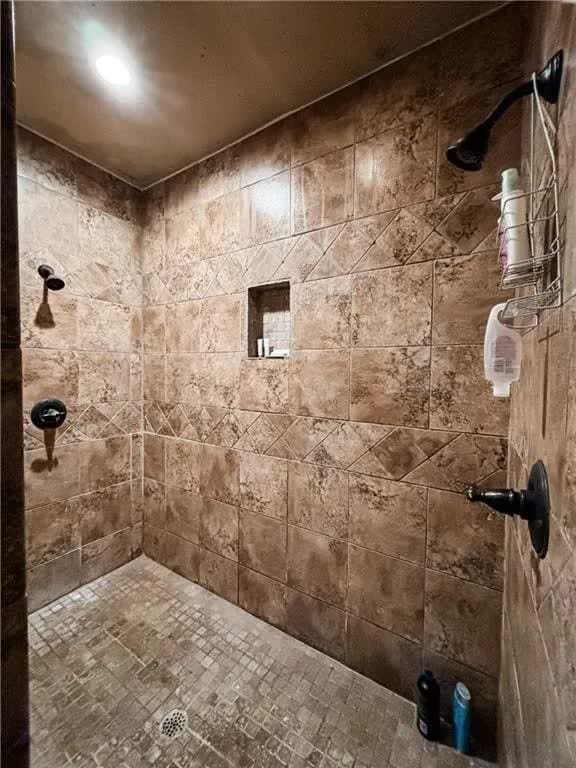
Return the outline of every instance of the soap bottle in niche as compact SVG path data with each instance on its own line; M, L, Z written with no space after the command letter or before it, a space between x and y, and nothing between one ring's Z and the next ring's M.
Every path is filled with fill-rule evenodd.
M417 726L420 733L428 740L434 740L438 739L440 732L440 688L432 672L426 669L417 680Z

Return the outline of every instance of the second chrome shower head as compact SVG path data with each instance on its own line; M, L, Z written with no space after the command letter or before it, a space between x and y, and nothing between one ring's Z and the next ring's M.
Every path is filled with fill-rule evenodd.
M49 290L56 291L61 290L65 285L65 280L55 274L53 268L45 264L43 264L38 267L38 273L44 281L45 285Z

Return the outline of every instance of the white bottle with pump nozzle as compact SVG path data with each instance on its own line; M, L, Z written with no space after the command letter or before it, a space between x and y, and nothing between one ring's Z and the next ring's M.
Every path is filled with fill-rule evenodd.
M489 316L485 333L484 350L484 364L485 378L492 383L494 397L510 397L510 383L518 380L520 376L522 337L515 331L500 322L498 318L499 313L505 308L506 304L502 303L493 307Z
M520 177L516 168L510 168L502 171L502 185L501 192L491 199L500 201L501 206L499 251L501 263L506 272L502 285L512 285L521 277L532 269L530 261L530 250L527 225L526 194L520 185Z

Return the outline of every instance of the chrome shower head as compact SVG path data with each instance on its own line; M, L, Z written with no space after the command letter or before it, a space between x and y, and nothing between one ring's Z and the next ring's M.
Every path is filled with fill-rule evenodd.
M65 285L65 280L55 274L53 268L48 265L39 265L38 272L44 281L45 285L49 290L56 291L61 290Z
M488 149L491 130L496 123L513 103L525 96L534 93L534 78L539 97L549 103L555 104L558 100L563 68L563 53L561 49L549 60L544 68L534 77L519 85L506 95L484 121L475 127L449 147L446 152L446 156L450 163L463 171L478 171L482 168Z

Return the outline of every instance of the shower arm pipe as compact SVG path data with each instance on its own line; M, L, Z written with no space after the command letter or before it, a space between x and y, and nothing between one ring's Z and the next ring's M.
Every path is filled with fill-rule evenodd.
M535 85L535 81L532 77L531 79L519 85L504 96L498 104L480 124L492 128L515 102L533 93Z
M492 128L513 104L524 97L532 94L536 95L541 118L545 122L539 98L543 98L550 103L557 103L562 74L563 60L563 51L559 49L549 60L543 69L539 72L533 72L529 79L519 85L504 96L499 103L489 114L481 124Z

